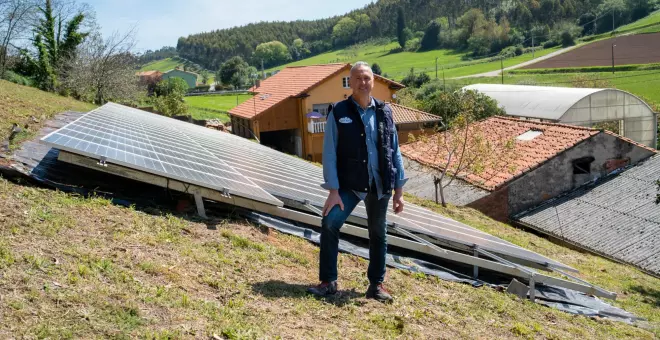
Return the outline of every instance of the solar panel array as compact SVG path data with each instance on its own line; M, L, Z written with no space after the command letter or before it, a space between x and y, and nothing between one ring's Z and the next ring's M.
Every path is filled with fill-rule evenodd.
M319 187L323 180L322 169L299 158L285 154L243 138L123 106L110 103L84 116L80 119L43 139L57 148L93 157L103 156L108 157L107 161L139 170L153 173L217 190L230 187L234 194L276 204L275 197L300 203L307 201L319 208L323 206L328 191ZM447 243L467 247L477 246L501 255L529 261L543 265L549 264L566 269L572 268L461 223L409 203L400 215L388 214L388 221L393 222L406 229L428 235ZM354 211L353 216L359 219L366 219L365 205L361 204ZM127 152L142 157L137 162L122 158ZM215 182L204 182L206 178ZM182 169L187 171L180 176Z
M83 116L77 120L44 137L44 141L60 149L99 159L102 157L108 162L182 181L221 191L227 191L232 194L276 205L281 205L280 201L221 160L210 153L171 124L173 119L153 119L158 116L149 114L139 110L126 110L126 107L114 104L108 104ZM133 114L137 111L143 114Z

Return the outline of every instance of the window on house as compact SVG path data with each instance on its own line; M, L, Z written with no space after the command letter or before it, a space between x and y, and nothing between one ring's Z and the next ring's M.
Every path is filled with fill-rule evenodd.
M323 116L327 116L328 112L328 109L330 105L330 103L324 103L322 104L313 104L313 106L312 110L321 113Z
M589 174L591 169L591 163L595 160L594 157L589 156L573 160L573 174Z
M350 88L350 81L349 83L350 77L344 77L342 80L343 89L344 88Z

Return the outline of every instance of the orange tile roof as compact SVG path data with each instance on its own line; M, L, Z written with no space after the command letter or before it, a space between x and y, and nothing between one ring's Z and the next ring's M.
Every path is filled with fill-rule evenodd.
M345 64L330 64L296 67L288 67L276 74L262 81L260 86L251 88L250 91L256 93L255 100L249 100L228 111L230 114L244 118L250 119L269 109L284 100L290 97L299 95L307 91L325 79L343 70L350 68L350 64Z
M432 123L441 121L440 117L418 110L394 103L388 103L392 109L393 117L395 124L416 123Z
M271 108L288 98L300 95L310 90L319 84L324 80L340 72L351 68L351 64L347 63L335 63L331 64L326 64L306 66L289 67L285 68L276 74L262 81L260 86L252 88L248 91L256 93L254 100L249 100L228 111L232 115L244 118L251 119ZM375 80L384 82L395 88L402 88L406 86L389 79L379 76L375 76Z
M139 72L138 75L140 76L149 76L158 74L162 74L162 72L155 70L152 70L150 71Z
M460 178L478 187L491 191L532 170L564 151L599 133L599 130L583 127L560 124L534 122L512 118L492 117L474 124L491 142L500 145L509 140L515 140L513 151L508 154L511 162L507 164L495 164L495 162L487 162L491 168L486 168L478 174L469 171L459 174ZM420 140L400 146L403 155L425 165L441 170L448 153L445 148L439 148L437 144L444 145L441 133L424 140ZM543 132L529 141L516 140L517 137L530 130Z

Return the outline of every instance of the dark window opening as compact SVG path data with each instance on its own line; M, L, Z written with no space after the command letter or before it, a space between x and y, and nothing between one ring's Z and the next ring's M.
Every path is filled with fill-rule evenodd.
M591 169L591 163L595 160L594 157L589 156L573 160L573 174L589 174Z

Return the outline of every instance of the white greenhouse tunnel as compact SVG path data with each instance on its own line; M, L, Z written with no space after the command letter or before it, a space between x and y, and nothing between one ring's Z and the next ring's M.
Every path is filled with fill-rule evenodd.
M657 137L657 115L648 104L637 97L627 92L615 89L600 89L532 86L522 85L474 84L462 88L466 90L474 90L483 93L496 100L508 115L538 121L590 127L602 122L618 122L618 134L655 149Z

